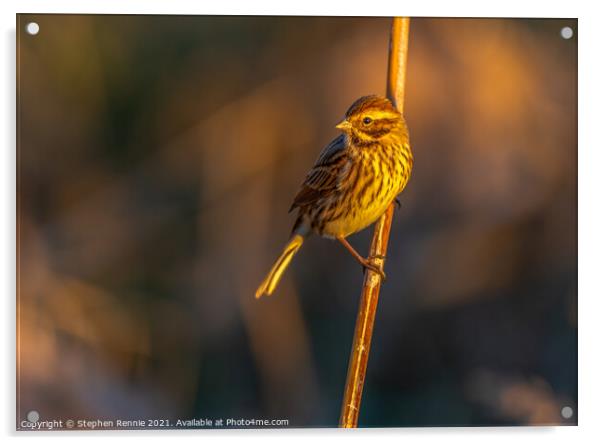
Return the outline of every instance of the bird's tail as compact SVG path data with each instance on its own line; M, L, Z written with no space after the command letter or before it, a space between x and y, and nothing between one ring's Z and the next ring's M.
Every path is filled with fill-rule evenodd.
M290 240L284 248L282 253L276 261L267 275L255 292L255 297L259 298L264 295L271 295L275 289L283 274L293 257L302 245L304 240L303 235L295 234Z

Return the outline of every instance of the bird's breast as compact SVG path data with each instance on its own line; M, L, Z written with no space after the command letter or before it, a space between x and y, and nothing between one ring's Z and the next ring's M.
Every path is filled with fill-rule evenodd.
M405 147L401 144L378 150L366 150L355 162L351 167L347 178L341 184L340 190L330 198L330 202L324 207L326 211L322 216L323 223L321 229L323 235L332 237L341 236L346 236L359 231L375 222L385 211L389 205L403 189L408 181L412 162L411 153L405 153Z

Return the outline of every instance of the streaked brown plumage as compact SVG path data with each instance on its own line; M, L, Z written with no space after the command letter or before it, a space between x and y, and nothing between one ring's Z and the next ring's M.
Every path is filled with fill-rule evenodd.
M376 221L408 183L414 159L410 148L408 131L403 117L388 99L374 95L362 97L352 104L341 123L336 126L344 132L324 149L308 174L293 201L290 211L298 208L298 216L293 228L292 237L255 294L256 299L265 294L271 295L292 258L301 246L305 237L312 233L339 240L364 267L372 269L384 276L384 272L370 261L357 253L346 240L347 236L363 229Z

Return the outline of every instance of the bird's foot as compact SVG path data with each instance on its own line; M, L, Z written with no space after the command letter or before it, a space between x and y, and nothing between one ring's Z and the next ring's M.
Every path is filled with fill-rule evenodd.
M376 259L384 260L386 256L380 255L376 255L363 260L362 263L364 273L366 272L366 268L380 275L382 279L382 281L386 281L386 275L383 269L383 265L379 262L373 261Z
M398 210L401 208L401 200L400 202L399 198L395 198L394 202Z

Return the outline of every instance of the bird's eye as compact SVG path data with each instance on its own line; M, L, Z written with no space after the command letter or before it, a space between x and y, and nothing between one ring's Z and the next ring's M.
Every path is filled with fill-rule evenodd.
M371 124L373 120L369 117L365 117L363 120L363 122L366 126L367 125Z

